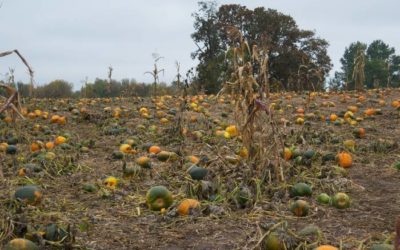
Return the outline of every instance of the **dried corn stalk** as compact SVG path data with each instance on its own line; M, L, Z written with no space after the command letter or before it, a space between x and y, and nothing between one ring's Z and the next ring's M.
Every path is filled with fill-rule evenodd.
M226 58L232 72L230 80L225 83L223 88L219 94L227 94L235 103L235 121L240 130L242 138L243 144L249 151L249 161L252 166L253 175L267 177L271 182L272 178L280 181L284 180L280 153L283 152L283 144L278 127L274 120L272 111L269 109L269 105L264 102L264 97L269 97L268 66L268 58L266 50L259 50L256 45L251 48L241 34L235 27L229 27L227 32L233 43L227 52ZM259 65L259 70L254 72L255 64ZM275 173L273 178L270 173Z
M24 119L23 115L21 113L22 108L20 103L20 99L18 91L11 87L6 85L0 85L0 89L1 88L5 89L8 95L8 97L6 97L0 96L0 99L4 99L5 100L4 104L0 107L0 113L2 113L6 111L7 110L11 110L11 114L14 121L16 117L15 113L16 114L17 114L23 119ZM30 96L32 96L33 90L33 75L34 73L32 69L24 57L20 54L18 50L10 50L12 51L8 51L0 53L0 57L8 56L9 55L13 53L14 53L20 58L23 63L27 68L29 72L30 78Z

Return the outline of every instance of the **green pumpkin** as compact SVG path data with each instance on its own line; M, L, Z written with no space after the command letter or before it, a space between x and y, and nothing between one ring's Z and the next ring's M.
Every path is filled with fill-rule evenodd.
M163 208L167 208L172 205L173 202L173 198L171 193L166 187L162 186L155 186L150 189L147 193L146 198L146 202L149 208L150 209L154 211L159 211Z
M246 187L241 187L239 191L236 195L235 198L239 206L243 207L247 205L251 199L252 197L251 191Z
M350 199L348 195L344 193L336 193L332 200L332 205L337 208L340 209L342 209L350 207Z
M203 180L206 175L207 175L208 171L207 169L201 167L195 166L197 165L193 165L189 168L188 172L192 179L195 180Z
M312 195L312 189L308 184L304 183L296 183L292 188L290 194L291 197L295 197L310 196Z
M168 161L172 161L178 159L178 155L174 152L162 151L157 154L157 158L158 160L163 162Z
M323 163L331 161L335 161L336 159L336 155L333 153L327 153L323 155L322 160Z
M17 189L14 195L15 198L22 201L27 204L32 205L36 205L40 203L41 202L42 194L42 193L39 187L34 185L27 185Z
M300 156L300 158L303 154L299 149L292 147L290 149L292 153L292 158L295 158Z
M318 195L317 200L320 204L330 204L331 202L331 198L328 194L324 193L322 193Z
M95 185L88 183L83 185L83 190L87 192L91 192L89 193L97 191L97 189Z
M39 250L39 248L36 244L29 240L21 238L17 238L12 240L5 246L4 250Z
M67 150L72 149L72 146L67 143L61 143L63 144L59 145L60 148L64 150Z
M265 243L265 250L282 250L286 249L284 246L284 242L282 241L277 233L273 232L266 238Z
M8 145L6 149L6 154L8 154L15 155L17 152L17 146L13 145Z
M10 136L7 140L7 144L10 145L16 145L18 142L18 138L13 136L11 138Z
M127 178L139 175L139 174L141 171L141 166L135 164L131 164L127 165L128 164L124 163L123 168L123 177Z
M291 212L296 216L301 217L307 216L309 211L309 206L308 202L307 202L303 200L297 200L293 202L290 207Z

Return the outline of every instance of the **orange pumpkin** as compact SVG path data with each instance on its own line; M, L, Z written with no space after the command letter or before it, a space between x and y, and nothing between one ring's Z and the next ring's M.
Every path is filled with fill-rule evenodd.
M291 150L289 148L285 148L284 151L284 159L287 161L291 159L293 154Z
M347 107L348 111L352 111L350 112L354 113L358 112L358 107L356 106L349 106Z
M60 118L60 116L58 115L54 115L50 118L50 122L53 123L57 123Z
M122 144L119 149L122 152L126 154L133 154L137 152L130 146L132 145L126 144Z
M36 118L36 114L32 112L30 112L29 114L28 112L28 117L31 119L35 119Z
M339 249L333 246L329 245L322 245L318 247L314 250L339 250Z
M63 116L59 118L57 122L59 125L65 125L66 123L66 118Z
M6 117L2 120L7 123L10 123L14 120L9 116Z
M45 145L46 149L51 150L49 149L53 149L55 145L54 144L53 142L47 142Z
M31 151L32 152L36 152L40 150L41 149L41 145L39 143L35 142L33 142L30 147Z
M192 209L194 209L200 206L200 202L194 199L184 199L179 205L177 209L178 213L182 216L189 215Z
M197 157L193 155L188 156L186 157L186 161L194 164L198 164L200 161L201 160Z
M154 145L149 148L149 153L158 154L160 151L161 153L161 148L158 146Z
M65 143L67 139L66 138L62 136L58 136L55 140L55 145L59 145Z
M363 128L358 128L360 129L355 129L353 133L354 133L355 137L360 138L364 138L366 133L365 129Z
M227 131L231 137L234 137L238 135L238 130L236 126L235 125L231 125L229 126L225 129L226 133Z
M373 116L376 112L376 110L372 108L367 109L364 113L364 114L368 116Z
M392 102L391 105L392 107L396 108L400 107L400 101L396 100Z
M337 159L339 163L340 166L344 168L348 168L352 166L352 158L351 154L350 154L346 152L342 152L337 155Z

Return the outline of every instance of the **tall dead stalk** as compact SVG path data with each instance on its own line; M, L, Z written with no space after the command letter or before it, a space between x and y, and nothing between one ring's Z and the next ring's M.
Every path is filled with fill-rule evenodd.
M235 103L235 121L240 131L243 144L249 151L249 161L253 175L263 178L273 179L280 181L284 181L284 176L281 159L280 155L284 148L279 129L274 119L272 111L267 103L269 100L262 97L269 97L268 64L268 58L266 50L260 50L254 45L251 50L249 45L242 35L236 28L230 27L227 31L233 45L229 49L226 57L229 65L232 72L230 80L225 83L223 88L219 94L227 94ZM262 65L257 72L254 72L254 64Z
M364 51L361 47L357 50L357 54L354 60L354 66L353 73L352 77L355 84L355 90L360 91L362 91L364 87L365 78L365 74L364 70L365 66L365 56Z
M28 63L26 59L22 56L18 50L9 50L11 51L2 52L0 53L0 57L2 57L10 55L10 54L14 53L20 58L23 63L27 68L30 76L30 90L29 90L31 98L33 95L33 91L34 87L33 84L34 72L31 67Z
M153 54L154 62L154 69L152 71L148 71L143 74L149 74L153 76L154 94L152 95L156 96L157 94L157 84L159 81L159 75L160 73L164 73L166 71L163 69L158 69L157 63L160 59L164 58L157 55L158 54Z
M14 122L16 118L16 114L20 116L23 119L25 119L21 113L22 108L20 103L20 99L18 91L13 88L12 87L7 85L1 84L0 87L6 90L8 97L2 96L0 96L0 99L4 99L4 103L0 108L0 113L2 113L9 109L11 110L11 115ZM30 76L30 96L32 96L33 90L33 73L34 73L32 69L24 57L20 54L18 50L10 50L12 51L8 51L0 53L0 57L4 57L14 53L17 55L28 69ZM14 69L10 70L10 78L8 82L13 83L14 79Z

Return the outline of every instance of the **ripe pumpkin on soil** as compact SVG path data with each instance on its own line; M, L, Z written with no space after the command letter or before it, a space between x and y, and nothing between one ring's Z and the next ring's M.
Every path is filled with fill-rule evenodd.
M8 144L6 143L0 143L0 152L5 152L8 146Z
M188 162L195 164L197 164L201 161L200 160L198 157L191 155L186 157L185 156L185 161Z
M287 161L291 159L293 154L291 149L290 149L286 147L285 146L284 153L284 159Z
M265 249L268 250L282 250L286 249L284 242L280 239L278 234L274 232L273 232L266 238L265 243Z
M365 137L366 132L364 128L357 128L359 129L355 129L354 128L353 133L355 137L360 139Z
M108 177L104 180L104 185L109 188L111 189L115 189L117 186L119 181L118 180L118 179L112 176Z
M199 207L200 206L200 202L194 199L184 199L179 205L177 209L179 215L183 216L188 215L190 215L191 211L192 210Z
M66 118L63 116L59 118L57 122L59 125L65 125L66 123Z
M149 208L150 209L154 211L159 211L164 208L166 209L170 206L172 205L173 199L171 192L165 187L163 186L156 186L154 187L153 187L147 192L146 197L146 202Z
M295 216L302 217L307 216L309 211L309 205L307 201L301 200L296 200L291 204L290 209Z
M150 147L148 151L150 152L148 153L159 154L157 153L161 152L161 148L158 146L153 145L153 146Z
M230 137L234 137L238 135L238 130L236 126L235 125L231 125L229 126L224 130L229 133Z
M376 110L372 108L368 108L370 109L365 110L364 114L368 116L372 116L375 115L376 111Z
M53 142L47 142L45 145L46 149L50 150L54 148L54 146L55 146Z
M151 168L151 165L150 158L145 156L142 156L136 159L136 163L140 166L144 168Z
M338 116L335 114L331 114L330 117L330 121L333 122L337 120Z
M344 168L348 168L352 166L352 158L351 154L350 154L346 152L342 152L337 155L337 159L340 166Z
M55 140L55 142L54 140L55 145L59 145L64 143L68 140L66 138L62 136L58 136Z
M30 147L31 151L32 152L36 152L40 150L42 149L40 148L42 148L40 144L41 143L33 142Z
M329 245L322 245L318 247L314 250L339 250L339 249L333 246Z
M39 250L39 248L36 244L31 241L27 239L19 238L17 238L12 240L6 245L4 250Z
M119 149L122 153L129 154L137 152L133 149L132 149L131 145L127 144L122 144Z
M14 195L15 198L19 200L20 200L26 204L32 205L36 205L40 203L41 202L42 194L42 193L39 187L34 185L25 185L27 186L23 186L17 189Z
M60 116L58 115L54 115L50 118L50 122L53 123L58 123L58 121L60 118Z
M397 108L400 107L400 101L395 100L395 101L392 102L391 105L393 108Z

